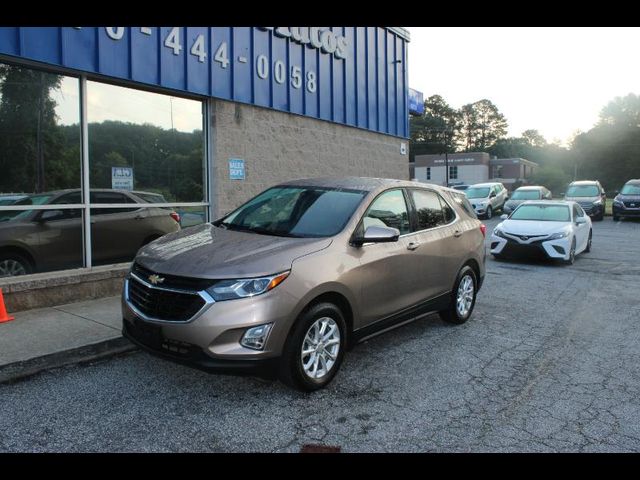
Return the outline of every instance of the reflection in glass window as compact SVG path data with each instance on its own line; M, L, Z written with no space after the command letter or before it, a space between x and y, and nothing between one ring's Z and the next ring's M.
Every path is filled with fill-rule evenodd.
M411 191L416 209L418 220L418 230L422 230L435 227L444 224L444 218L442 208L437 194L434 191L413 189Z
M363 228L365 229L371 226L383 226L395 228L399 230L401 235L409 232L410 228L407 209L405 199L401 190L393 190L384 193L377 198L370 207L363 219Z
M0 173L0 199L4 198L3 205L20 200L23 195L30 195L70 188L79 188L81 175L79 99L79 79L0 63Z
M87 85L88 101L90 184L92 188L114 188L112 177L112 167L128 167L133 169L133 188L119 187L139 192L139 196L149 203L202 202L205 195L204 182L203 121L202 102L89 81Z

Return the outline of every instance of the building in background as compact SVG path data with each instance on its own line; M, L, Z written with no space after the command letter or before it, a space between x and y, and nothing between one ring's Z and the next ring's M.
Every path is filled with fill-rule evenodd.
M167 232L166 219L154 219L165 214L183 228L219 217L273 184L298 178L321 176L369 176L407 179L408 111L407 58L408 32L400 27L0 27L0 197L5 199L0 206L0 239L0 276L4 276L131 261L139 246ZM22 228L26 218L37 226Z
M472 184L488 182L502 182L508 190L512 190L523 184L527 184L538 166L535 162L520 158L497 159L484 152L471 152L467 153L455 153L446 155L417 155L414 162L410 166L410 177L418 181L446 185L446 168L444 164L448 163L449 175L449 185Z

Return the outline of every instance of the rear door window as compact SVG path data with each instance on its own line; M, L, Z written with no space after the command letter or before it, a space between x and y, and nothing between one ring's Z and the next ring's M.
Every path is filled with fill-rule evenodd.
M445 218L441 202L437 193L429 190L421 189L412 189L410 190L415 207L417 220L417 231L433 228L445 224Z

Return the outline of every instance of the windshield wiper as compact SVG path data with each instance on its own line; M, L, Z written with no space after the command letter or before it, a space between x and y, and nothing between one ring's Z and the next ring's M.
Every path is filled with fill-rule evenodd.
M300 236L281 230L270 230L265 228L257 227L253 227L234 224L230 223L220 222L218 225L230 230L249 232L266 235L285 237L297 238L301 238Z

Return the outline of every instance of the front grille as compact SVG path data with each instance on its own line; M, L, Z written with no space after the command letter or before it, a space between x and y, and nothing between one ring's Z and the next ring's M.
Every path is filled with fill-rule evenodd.
M540 241L525 245L512 241L508 241L501 253L505 256L522 257L520 256L535 258L549 258L542 246Z
M514 237L521 239L521 240L526 242L529 240L535 239L529 243L535 243L539 242L544 241L547 239L548 235L519 235L511 233L505 232L505 234Z
M177 276L175 275L159 274L164 279L161 286L176 289L191 290L195 291L204 290L214 284L217 281L215 280ZM132 272L144 281L148 281L149 276L158 273L148 269L136 262L132 265Z
M624 201L623 203L625 207L630 208L640 208L640 200L635 200L637 201Z
M184 322L190 320L206 303L204 299L195 292L191 293L184 293L152 288L145 285L132 276L129 280L128 285L128 293L129 301L141 312L150 318L169 321Z

